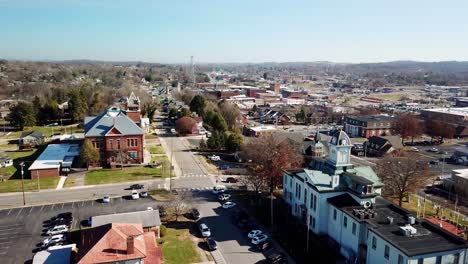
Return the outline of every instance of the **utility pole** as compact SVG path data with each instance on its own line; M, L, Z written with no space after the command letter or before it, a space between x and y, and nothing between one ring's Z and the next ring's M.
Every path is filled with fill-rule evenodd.
M170 148L171 152L170 165L170 178L169 187L171 193L172 191L172 178L173 162L173 141L174 139L171 140Z
M26 204L25 198L24 185L24 162L22 162L20 163L21 169L21 182L22 188L23 202L24 207Z

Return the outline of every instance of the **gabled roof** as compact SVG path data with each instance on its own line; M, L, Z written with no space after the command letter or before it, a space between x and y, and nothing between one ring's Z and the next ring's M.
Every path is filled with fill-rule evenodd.
M44 137L42 132L38 131L29 131L21 133L21 134L20 138L29 137L27 136L33 137L37 139L40 139Z
M115 214L103 215L96 216L92 217L92 221L91 222L93 227L95 227L111 223L135 223L142 224L143 228L148 227L160 226L161 223L158 210L145 210L143 211L131 212Z
M122 133L122 135L143 135L143 130L133 121L121 110L118 108L112 107L102 113L98 116L94 117L85 117L85 137L102 136L106 135L113 127Z
M78 264L91 264L98 263L121 262L138 259L144 259L145 263L160 263L160 249L157 248L154 232L143 233L142 224L118 224L114 223L88 229L82 231L78 256ZM134 245L134 251L131 255L127 251L127 238L133 237Z

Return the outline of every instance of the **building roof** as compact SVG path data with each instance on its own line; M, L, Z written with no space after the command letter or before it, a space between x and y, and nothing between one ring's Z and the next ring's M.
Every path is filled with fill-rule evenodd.
M32 137L33 137L37 139L40 139L44 137L43 133L39 131L25 131L27 132L22 132L20 138L29 137L27 136Z
M111 223L123 223L134 224L132 223L141 224L144 228L148 227L161 226L161 223L158 210L146 210L142 211L124 213L114 214L95 216L92 217L92 227L95 227Z
M82 231L80 242L80 249L78 253L78 264L89 264L115 262L123 262L129 260L144 259L145 263L151 263L160 264L161 252L156 243L156 238L154 232L143 232L142 224L122 224L114 223L88 229ZM134 246L134 253L129 253L127 249L127 239L133 236Z
M46 250L40 251L35 254L33 258L32 264L70 264L71 262L72 251L76 248L76 244L71 244L67 245L59 246L54 246L50 247Z
M390 116L384 115L369 115L365 116L358 116L348 117L355 120L358 120L364 122L380 122L384 121L387 122L395 120L393 119L395 118Z
M455 170L452 170L452 175L458 177L464 178L464 179L468 180L468 169L459 169Z
M352 196L347 193L332 197L327 199L328 203L332 204L333 206L337 208L350 207L358 206L361 205L357 202L355 200Z
M104 136L114 128L122 135L143 135L143 130L132 120L126 115L124 111L116 107L112 107L102 113L98 116L94 117L85 117L85 137L91 137Z
M60 168L60 166L65 167L70 167L72 163L74 158L79 155L80 149L78 144L49 144L45 150L41 154L32 164L28 169L28 170Z
M408 256L414 256L452 250L468 248L467 242L460 238L432 223L423 219L417 219L414 225L410 225L417 230L415 235L406 236L400 231L400 227L405 226L408 222L408 217L411 216L410 212L380 197L375 198L376 203L367 212L373 212L375 217L360 218L355 215L356 210L364 210L364 207L342 207L341 209L357 221L368 223L368 229L375 233ZM390 223L386 217L392 217L394 222Z
M468 117L468 107L454 107L452 108L443 108L427 109L420 110L423 111L432 112L448 114L465 117Z
M351 146L351 141L347 133L342 130L335 130L331 135L330 139L329 144L336 145Z
M389 142L395 150L396 149L402 149L403 147L402 143L401 142L401 138L398 136L372 136L368 138L368 140L369 142L374 143L380 146L382 146L387 142Z

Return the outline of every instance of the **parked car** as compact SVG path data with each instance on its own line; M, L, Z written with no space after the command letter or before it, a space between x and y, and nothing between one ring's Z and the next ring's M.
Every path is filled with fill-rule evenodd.
M110 203L110 196L105 196L102 198L102 202L105 203Z
M139 194L136 190L132 190L131 196L133 200L136 200L140 198Z
M131 186L130 184L130 189L143 189L144 187L144 185L140 184L132 184Z
M51 235L51 236L65 233L69 231L69 228L65 225L58 225L60 226L55 226L47 231L47 235Z
M238 181L239 180L233 177L227 177L225 181L227 182L225 183L237 183Z
M194 220L195 219L199 219L200 217L200 213L198 209L194 208L191 209L191 214Z
M427 151L432 152L434 152L435 153L440 151L436 148L432 148Z
M224 192L226 188L226 187L222 185L217 185L219 186L214 186L212 192L213 194L218 195L224 193Z
M211 232L207 225L203 223L202 222L199 226L200 234L201 232L202 237L205 237L206 238L211 236Z
M168 215L167 214L164 207L160 206L158 207L159 215L160 217L164 217Z
M154 210L153 207L147 207L147 211L153 211Z
M253 238L263 233L261 230L253 230L248 233L248 238L252 239Z
M438 152L438 154L447 155L448 155L448 152L446 151L442 151L442 150Z
M42 245L43 248L47 248L47 247L61 243L67 242L66 241L66 236L65 238L64 234L57 234L59 235L54 235L43 240Z
M225 164L221 165L219 167L220 170L225 170L229 169L229 166Z
M216 155L211 155L213 156L209 156L209 159L212 161L220 161L221 160L220 156Z
M139 193L140 197L148 197L148 193L144 191L145 192L141 192Z
M251 242L253 243L251 244L257 245L264 242L268 240L268 236L264 234L260 234L260 235L253 237Z
M170 132L171 130L171 133L175 134L176 132L177 131L173 128L171 128Z
M273 252L272 253L267 255L266 258L266 263L271 264L276 264L283 263L285 259L285 257L283 253Z
M72 213L70 212L66 212L64 213L60 213L56 216L52 218L52 221L55 221L57 219L65 219L72 220L73 218Z
M411 147L411 149L410 150L414 152L419 152L419 149L416 147Z
M226 201L230 199L231 197L231 195L226 193L221 193L223 194L218 195L218 200L221 201Z
M236 206L236 203L228 201L229 202L225 202L222 206L224 209L228 209L232 208Z
M437 160L432 160L428 162L430 163L428 164L433 165L439 165L440 162Z
M210 251L215 250L217 249L217 245L215 241L211 238L207 238L206 240L207 246Z

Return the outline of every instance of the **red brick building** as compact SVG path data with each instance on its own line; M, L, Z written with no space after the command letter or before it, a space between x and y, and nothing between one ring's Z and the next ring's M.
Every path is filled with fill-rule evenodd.
M85 138L91 141L94 147L99 150L101 159L101 165L106 166L115 166L118 164L139 164L143 163L144 157L144 132L127 114L127 112L115 107L111 107L100 115L95 117L85 117Z
M370 116L346 117L344 121L344 129L346 133L353 137L363 137L368 138L372 136L388 136L392 134L392 129L391 129L394 118L389 116L381 115L372 115Z
M131 92L130 96L120 99L117 103L119 108L125 111L126 115L137 124L141 126L141 117L140 100L138 96L137 96L132 92Z

